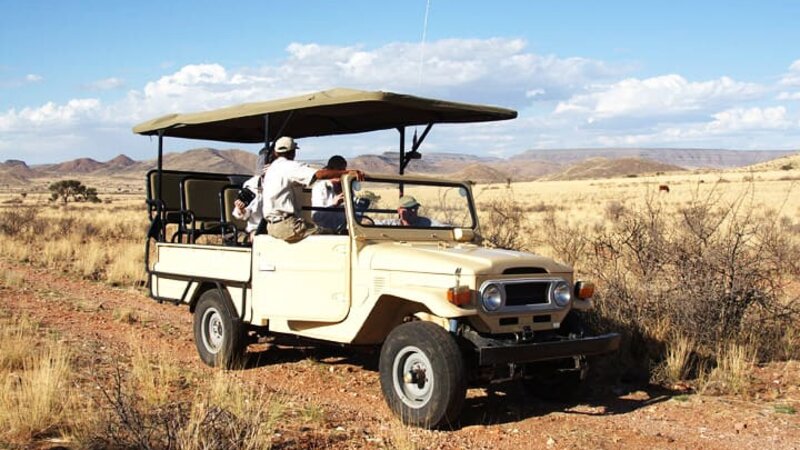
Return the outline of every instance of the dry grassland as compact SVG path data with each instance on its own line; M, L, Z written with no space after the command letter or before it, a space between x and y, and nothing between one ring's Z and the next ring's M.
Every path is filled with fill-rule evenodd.
M753 172L726 171L601 180L536 182L474 186L474 191L486 240L495 246L530 250L575 264L579 276L594 278L598 284L597 311L590 318L593 326L624 331L625 347L608 371L618 377L639 375L668 384L686 381L699 391L747 396L751 370L759 362L799 358L796 302L800 288L794 279L800 274L800 169ZM0 320L0 442L25 443L46 436L65 436L88 447L144 446L147 438L164 448L223 448L235 441L235 448L261 448L275 421L285 415L286 403L251 385L228 382L229 374L219 373L211 380L186 380L170 358L156 358L139 350L131 338L132 369L127 376L111 376L98 388L76 378L74 353L25 318L4 316ZM141 181L117 187L108 179L86 180L85 185L98 188L103 204L53 205L44 190L0 192L0 258L15 264L26 264L116 286L140 288L144 281L143 253L147 224ZM3 272L0 287L16 288L25 281L11 272ZM117 321L136 320L134 311L119 311ZM295 414L314 416L313 406ZM403 448L403 431L393 441ZM659 185L669 185L669 193L659 191ZM125 425L126 416L134 426Z

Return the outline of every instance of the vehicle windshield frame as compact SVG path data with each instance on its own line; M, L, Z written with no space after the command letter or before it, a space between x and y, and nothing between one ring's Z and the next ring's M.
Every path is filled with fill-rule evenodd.
M356 210L354 202L355 193L352 184L359 181L351 177L347 183L347 219L349 224L354 224L358 227L366 230L379 231L399 230L406 231L449 231L460 228L465 229L478 230L478 217L471 189L468 183L454 180L440 180L398 176L366 175L362 182L368 182L407 185L458 188L465 188L466 200L472 225L468 227L462 227L452 224L445 226L435 226L421 227L417 226L364 224L359 223L356 217ZM396 209L381 209L380 211L385 213L396 212Z

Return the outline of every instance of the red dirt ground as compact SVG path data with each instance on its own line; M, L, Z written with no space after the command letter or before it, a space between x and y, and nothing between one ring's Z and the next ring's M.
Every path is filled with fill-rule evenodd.
M250 349L259 351L257 363L235 374L245 380L261 382L288 398L319 405L325 414L323 430L311 430L317 440L307 441L303 430L277 430L273 448L393 448L479 449L576 448L748 448L800 449L800 416L789 408L800 409L800 362L795 361L758 368L753 374L756 384L752 398L682 394L659 387L618 385L594 387L588 396L572 403L551 403L526 395L518 386L511 384L491 390L471 389L459 428L450 431L433 431L403 428L392 416L381 395L377 371L377 354L343 348L315 346L283 338ZM118 354L125 354L132 339L154 353L167 355L180 365L201 375L214 373L198 359L192 340L192 319L187 307L156 303L140 291L116 289L102 284L80 280L8 262L0 262L0 269L19 273L24 281L21 286L0 288L0 308L16 316L27 315L59 333L65 341L93 356L86 362L94 372L112 371ZM122 311L135 311L139 319L127 321L114 317Z

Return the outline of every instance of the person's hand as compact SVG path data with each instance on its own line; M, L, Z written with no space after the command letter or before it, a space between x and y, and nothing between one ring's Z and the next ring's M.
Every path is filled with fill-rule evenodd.
M344 201L344 195L343 193L339 193L334 197L333 202L335 206L341 205Z
M355 178L359 181L363 181L365 177L365 173L360 170L348 170L348 174L352 175Z
M246 206L241 200L236 199L234 203L235 208L241 213L244 213Z

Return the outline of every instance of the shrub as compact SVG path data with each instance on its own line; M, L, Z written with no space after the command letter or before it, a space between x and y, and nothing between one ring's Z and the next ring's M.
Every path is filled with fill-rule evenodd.
M667 212L660 201L651 195L640 209L613 208L614 219L590 231L585 225L571 225L552 216L547 221L547 236L556 256L579 262L583 271L598 282L597 306L591 316L596 327L624 331L625 346L621 355L627 367L641 373L661 365L666 357L672 358L669 378L681 377L686 349L667 345L681 336L690 336L698 356L718 366L717 352L721 344L747 346L762 360L787 357L782 331L792 327L798 316L798 309L787 301L786 286L800 271L800 247L787 230L789 226L773 212L758 214L745 195L726 203L713 191L704 196L698 194L676 214Z
M70 201L80 202L89 201L87 202L97 203L101 201L97 195L97 189L85 186L79 180L61 180L51 184L48 188L51 192L51 201L55 201L60 198L65 206Z
M495 248L508 249L521 249L527 244L530 227L525 210L522 204L510 196L504 198L494 199L478 207L487 215L481 221L481 235L485 244Z

